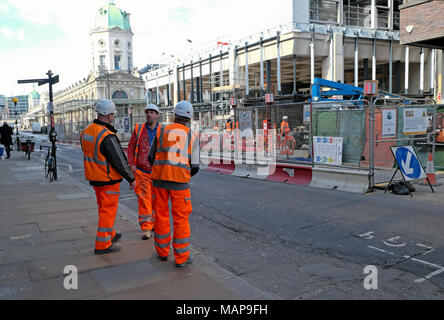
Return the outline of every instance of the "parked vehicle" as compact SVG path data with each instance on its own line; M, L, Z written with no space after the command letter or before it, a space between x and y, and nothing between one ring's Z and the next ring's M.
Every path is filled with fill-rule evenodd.
M32 131L34 134L38 134L42 132L41 131L42 127L41 127L40 123L36 122L32 124Z

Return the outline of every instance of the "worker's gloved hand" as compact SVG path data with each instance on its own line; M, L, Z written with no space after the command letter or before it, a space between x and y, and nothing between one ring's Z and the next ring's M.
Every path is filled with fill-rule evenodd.
M131 170L133 174L135 174L137 170L137 167L135 166L131 166L130 169Z
M134 190L135 186L135 182L131 182L133 183L130 183L130 190Z

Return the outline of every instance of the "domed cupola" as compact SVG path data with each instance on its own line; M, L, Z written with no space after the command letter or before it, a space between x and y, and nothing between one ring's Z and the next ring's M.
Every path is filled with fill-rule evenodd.
M107 4L104 5L97 11L94 28L90 33L93 58L93 71L98 72L106 70L113 72L119 70L130 72L133 68L133 46L132 41L133 33L130 24L130 14L127 12L117 7L113 0L109 0Z
M116 27L125 30L131 31L130 20L130 14L118 8L112 0L107 4L103 5L98 11L96 16L95 29L110 29Z

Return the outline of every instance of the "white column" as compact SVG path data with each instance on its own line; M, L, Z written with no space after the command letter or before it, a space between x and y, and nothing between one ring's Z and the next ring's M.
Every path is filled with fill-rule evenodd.
M435 49L432 49L431 51L431 55L430 57L431 61L430 66L431 64L430 71L430 85L431 91L434 95L435 91L435 71L436 73L435 66Z
M373 43L372 58L372 80L375 81L376 79L376 39L373 39Z
M409 89L409 46L406 46L405 53L405 87L405 93L408 93Z
M314 83L315 73L315 61L314 44L314 39L313 39L310 44L310 48L311 66L311 81L312 85Z
M371 0L371 29L376 30L378 26L377 25L377 15L376 0Z
M420 55L420 90L419 88L420 93L423 93L424 91L424 48L421 48Z
M355 86L358 87L359 85L359 47L358 49L359 41L357 36L355 39L355 43L354 60L354 78Z

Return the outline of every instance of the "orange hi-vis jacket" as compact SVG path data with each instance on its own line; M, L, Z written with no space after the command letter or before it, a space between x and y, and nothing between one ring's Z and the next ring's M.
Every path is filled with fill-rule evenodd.
M281 124L281 134L286 134L290 132L290 130L289 125L287 121L283 121Z
M83 130L80 136L80 141L84 155L84 168L86 180L104 182L121 180L122 176L111 166L110 166L105 157L100 151L101 142L109 135L114 135L114 133L104 126L94 123Z
M157 150L154 162L151 176L152 180L169 181L179 183L189 183L191 176L191 153L195 138L190 129L183 125L176 123L175 123L162 127L157 132Z

